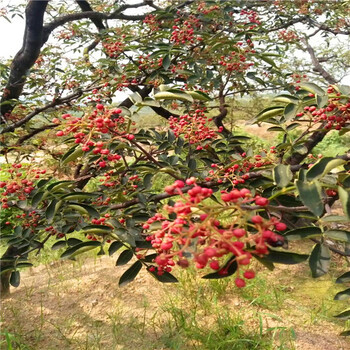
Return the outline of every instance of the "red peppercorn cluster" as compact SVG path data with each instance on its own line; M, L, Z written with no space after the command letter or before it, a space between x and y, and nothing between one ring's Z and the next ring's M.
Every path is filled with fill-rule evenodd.
M289 30L283 29L278 32L278 38L284 41L285 42L293 42L299 40L299 38L295 31L291 30Z
M204 201L214 193L211 189L197 185L194 177L184 181L178 180L172 185L164 189L169 194L177 194L181 198L172 205L165 205L163 209L170 215L176 215L175 219L171 220L162 214L158 212L144 224L143 228L147 234L146 240L151 242L152 246L157 252L157 256L154 260L155 266L151 268L160 275L165 272L170 272L176 264L182 267L189 267L191 258L194 262L197 269L202 269L207 267L223 275L228 273L229 266L222 263L226 256L233 255L238 268L236 283L237 287L244 287L245 281L241 278L243 269L250 264L253 253L262 256L268 254L268 245L274 246L283 244L283 238L273 231L282 231L286 229L286 225L274 217L266 219L259 215L251 215L250 206L258 206L263 209L268 203L268 199L260 196L253 196L250 190L245 188L221 192L222 203L214 205ZM254 272L249 268L243 274L243 278L249 279L254 277ZM140 253L140 257L145 255Z
M211 170L209 170L209 176L205 178L206 181L210 181L214 180L220 183L227 180L231 181L233 185L242 184L250 177L246 174L254 169L269 165L273 163L274 158L267 154L266 150L264 150L265 156L260 155L256 155L248 159L245 158L246 154L242 153L242 160L233 159L229 166L225 166L220 164L215 163L211 164ZM274 147L270 151L270 153L275 153Z
M304 107L304 111L296 115L298 118L303 117L308 117L313 120L314 123L325 123L324 128L327 130L333 129L340 130L350 124L350 99L348 99L346 103L341 102L340 98L336 97L331 97L333 98L329 98L327 106L322 108L318 108L315 106L308 106ZM332 87L328 89L328 93L333 93L334 91ZM341 95L339 92L335 95Z
M151 31L156 31L160 29L160 24L156 16L157 15L150 14L148 15L147 15L143 21L143 23L144 23L149 27Z
M242 42L237 42L235 45L236 49L229 54L225 56L220 56L219 64L224 67L226 71L231 72L235 71L238 72L243 72L249 69L249 68L255 64L251 62L246 62L247 58L250 54L254 54L256 52L254 49L254 45L250 39L246 40L247 46Z
M33 180L41 178L39 177L47 172L46 170L32 169L28 168L23 170L22 164L15 164L17 163L11 165L11 168L6 171L10 174L10 179L5 181L0 181L0 188L5 190L1 195L3 197L1 200L2 204L2 208L5 209L9 207L8 203L8 199L12 198L20 200L25 200L28 195L35 189Z
M257 25L260 25L261 23L260 19L259 21L259 16L257 12L253 10L247 10L243 9L240 13L241 17L246 17L246 23L255 23L255 25L251 25L249 28L249 29L253 29L257 27Z
M144 70L152 69L150 70L156 69L160 67L162 67L163 62L163 58L162 57L155 59L150 58L150 54L146 54L148 55L140 55L138 58L138 65L139 70L146 71Z
M95 110L91 113L87 114L82 117L74 117L69 114L64 114L61 118L68 121L65 130L58 131L55 135L60 136L68 135L74 133L75 143L80 144L82 151L87 152L91 151L95 155L100 155L100 158L95 162L102 168L106 167L109 161L110 162L120 161L121 157L120 155L112 152L108 149L109 144L115 139L132 141L135 136L127 132L127 121L121 114L122 110L118 108L116 109L107 109L101 104L97 104ZM102 141L101 138L101 134L109 134L109 137Z
M197 8L197 11L205 15L209 14L213 12L218 11L220 10L220 6L216 5L208 6L207 5L204 1L200 3Z
M197 144L202 142L206 140L212 140L217 137L217 133L208 126L208 124L211 120L210 118L208 119L203 109L198 109L193 112L195 113L187 114L183 115L178 118L174 117L173 116L169 118L169 126L178 138L181 134L191 144ZM198 149L203 149L200 145Z
M194 15L190 15L183 18L178 18L174 20L175 23L172 28L173 29L170 40L172 42L176 45L193 44L191 45L195 44L199 41L204 40L194 32L201 26L200 20Z
M108 37L110 38L106 38L104 44L103 42L103 47L110 58L116 58L120 56L120 54L124 52L125 50L125 43L121 40L116 40L112 37Z
M125 195L129 194L136 191L139 187L138 183L139 183L143 180L137 175L132 175L128 177L124 174L121 175L121 174L116 171L112 170L109 171L103 174L103 178L99 179L99 180L103 186L110 187L110 188L122 185L123 189L122 194ZM127 179L127 182L122 184L122 180L126 180Z

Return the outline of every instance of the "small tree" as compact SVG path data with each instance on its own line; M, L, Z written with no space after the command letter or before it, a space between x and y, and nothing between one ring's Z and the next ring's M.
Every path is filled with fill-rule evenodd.
M177 282L171 272L178 266L184 268L193 262L198 269L205 269L204 278L220 278L235 275L236 286L241 287L256 274L249 266L253 258L272 270L275 263L294 264L308 260L314 278L329 272L331 252L344 256L349 255L343 245L350 241L350 232L337 226L339 222L348 222L350 214L350 152L330 157L319 157L312 152L332 129L345 137L350 125L350 87L337 84L341 75L346 74L346 55L320 57L318 49L310 44L316 35L330 36L347 35L346 3L304 2L171 1L144 1L136 4L84 1L56 6L47 1L29 1L25 9L26 25L23 46L9 66L1 65L5 88L1 100L3 154L7 160L8 177L2 181L2 236L8 247L1 260L3 293L8 291L9 285L18 286L20 280L19 269L30 265L29 254L41 250L48 241L56 239L52 249L65 248L61 258L73 258L78 254L96 248L102 255L107 244L110 256L123 247L117 266L136 259L120 278L120 286L132 281L143 267L161 282ZM268 131L280 133L283 141L268 149L253 149L246 146L247 137L233 134L225 127L229 99L259 91L277 93L271 105L255 117L255 122L272 124ZM147 107L168 121L168 131L140 128L141 109ZM286 59L293 50L306 49L311 61L296 72ZM309 254L298 254L288 250L288 242L306 239L316 243ZM32 152L35 158L38 150L43 151L45 168L35 169L33 163L26 161ZM335 217L331 209L339 198L345 215ZM348 289L336 295L336 300L349 297ZM80 231L85 239L70 238L70 233ZM338 68L335 77L332 72L334 61ZM348 272L338 280L348 282ZM305 34L295 28L304 25ZM330 240L338 242L340 247L329 244ZM54 20L45 23L43 15ZM160 192L159 181L165 182Z

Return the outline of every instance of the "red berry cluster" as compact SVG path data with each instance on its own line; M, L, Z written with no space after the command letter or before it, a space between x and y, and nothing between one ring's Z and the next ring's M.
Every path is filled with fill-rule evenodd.
M111 170L103 174L103 178L99 180L103 186L110 187L110 188L122 185L122 180L119 173L117 171ZM137 190L139 186L137 183L141 182L143 180L137 175L132 175L127 178L127 183L123 184L123 190L122 195L126 195ZM124 181L126 177L124 173L123 176L122 174Z
M209 172L209 176L204 180L209 181L215 180L221 183L227 180L231 181L232 185L243 184L250 177L246 173L252 171L253 169L258 168L272 164L273 158L267 156L257 155L249 159L245 159L246 156L243 152L242 156L242 160L233 159L229 166L220 165L215 163L211 164L211 169ZM270 151L270 153L275 153L274 147Z
M102 169L107 166L108 162L119 161L121 156L112 152L108 149L108 145L115 139L120 139L132 141L135 135L127 133L127 120L121 115L122 109L107 109L101 104L97 104L95 110L91 113L87 114L82 117L74 117L69 114L65 114L61 117L68 121L66 128L56 133L57 136L62 136L74 133L75 143L80 144L82 151L87 152L92 151L92 154L101 156L96 162ZM101 141L101 134L109 134L108 141Z
M197 11L205 15L206 15L213 12L218 11L220 10L220 6L216 5L208 6L207 5L204 1L200 3L197 8Z
M243 72L249 69L249 68L255 64L251 62L247 62L247 56L256 52L253 47L255 46L250 39L246 40L247 44L246 47L243 42L238 42L235 44L236 50L225 56L220 56L219 64L224 67L226 71L230 72L235 71L239 72Z
M116 58L120 56L120 54L124 52L125 50L125 44L124 42L120 40L116 40L112 37L108 37L110 38L105 39L105 43L104 41L103 46L106 52L110 58ZM121 36L123 37L124 36L125 38L125 35Z
M308 106L304 107L304 112L299 113L296 115L298 118L303 117L308 117L313 120L314 123L325 123L324 127L327 131L331 129L340 130L349 125L350 121L350 99L348 99L346 103L341 102L339 98L335 98L331 97L333 98L329 98L327 106L322 108L318 108L315 106ZM332 87L328 90L329 94L334 92ZM336 94L340 96L342 94L338 93Z
M247 18L247 22L245 23L254 23L257 25L252 25L248 28L250 29L252 29L256 28L256 26L261 24L261 21L259 20L259 16L257 12L253 10L247 10L243 9L242 11L241 9L240 15Z
M152 267L160 275L165 272L170 272L176 264L182 267L188 267L190 263L189 258L194 260L196 268L201 269L208 267L220 274L227 274L228 266L224 265L223 261L226 256L233 255L238 267L238 276L236 280L236 286L243 287L246 283L240 278L242 269L251 263L252 253L261 256L268 254L268 245L275 246L283 244L283 238L272 230L281 231L286 230L286 225L274 217L266 219L259 215L251 215L251 209L253 205L263 208L268 204L268 199L260 196L253 196L249 189L234 189L229 192L225 191L221 193L222 204L212 205L205 201L213 192L210 188L202 187L196 184L196 178L190 178L185 182L178 180L172 185L165 188L166 193L179 195L181 199L177 200L173 206L165 205L163 209L169 214L177 216L172 222L160 213L153 216L142 227L148 234L145 239L150 242L157 253L157 257L153 260L157 267ZM247 279L253 278L255 273L251 270L247 270L242 276ZM152 226L159 226L160 222L161 228L152 229Z
M145 23L149 27L151 31L156 31L160 29L160 24L156 16L157 15L150 14L148 15L147 15L143 21L143 23Z
M35 189L34 184L34 179L39 179L41 175L46 173L46 170L30 169L23 169L21 164L16 164L15 162L7 172L10 174L10 179L6 181L0 181L0 188L4 189L4 192L1 194L3 198L1 200L2 204L2 208L5 209L9 207L8 202L9 197L14 197L19 200L25 200L28 195Z
M289 30L283 29L278 32L278 38L281 39L286 42L293 42L297 40L299 40L299 38L295 31L291 30Z
M172 42L176 45L193 44L191 45L195 44L199 41L203 41L202 37L195 34L195 30L201 26L200 21L197 17L193 15L186 16L186 20L181 19L183 18L178 18L174 20L175 24L172 28L173 29L170 40Z
M205 110L201 109L198 109L193 112L195 113L187 114L183 115L178 118L174 117L169 117L169 126L178 138L181 134L191 144L196 144L201 143L206 140L212 140L217 137L217 133L208 126L208 124L211 120L209 117L209 120L205 114ZM198 146L197 149L202 149L202 146Z
M139 70L146 71L144 70L151 69L156 69L160 67L162 67L163 62L163 58L161 57L157 59L152 59L150 58L150 54L146 55L142 55L138 57L138 65Z

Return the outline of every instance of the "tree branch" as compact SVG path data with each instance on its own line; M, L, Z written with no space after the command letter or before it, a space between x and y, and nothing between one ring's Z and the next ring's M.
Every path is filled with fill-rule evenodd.
M328 72L324 69L317 58L313 48L312 47L307 40L308 39L303 39L301 40L306 46L307 52L308 52L311 58L313 66L314 66L313 70L317 72L330 84L336 84L337 80Z
M25 10L26 22L22 47L15 57L11 65L10 76L6 86L5 91L1 99L0 111L0 115L3 121L6 121L6 116L11 112L14 107L13 103L3 104L3 102L18 98L21 94L26 80L26 74L35 62L40 53L40 50L42 45L43 31L43 20L45 11L48 4L48 0L38 1L30 0Z

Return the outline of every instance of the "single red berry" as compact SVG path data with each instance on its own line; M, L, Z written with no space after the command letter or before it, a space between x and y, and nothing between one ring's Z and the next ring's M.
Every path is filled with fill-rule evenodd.
M243 275L246 279L251 279L255 277L255 272L251 270L246 270Z
M283 231L287 229L287 228L286 224L279 222L275 224L275 229L278 231Z
M243 279L239 278L236 278L235 281L236 286L239 288L245 287L246 283Z

